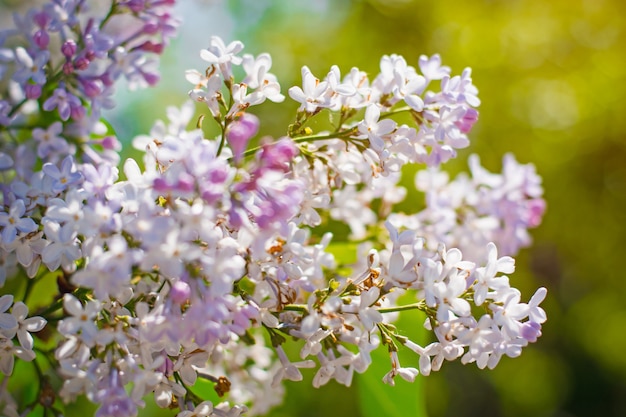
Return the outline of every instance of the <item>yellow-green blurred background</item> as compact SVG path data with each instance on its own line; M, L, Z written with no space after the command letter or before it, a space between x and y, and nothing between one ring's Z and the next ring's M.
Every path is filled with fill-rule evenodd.
M454 172L464 168L468 153L478 152L485 167L498 171L503 153L513 152L522 163L533 162L543 177L548 208L543 224L532 232L534 245L517 255L517 270L511 279L528 298L537 287L546 286L550 292L544 304L548 317L541 339L515 360L505 358L494 371L479 371L474 366L446 363L441 372L422 378L429 417L466 416L514 417L523 416L626 416L626 137L626 2L622 0L254 0L219 1L179 0L179 9L184 20L180 38L173 42L162 62L163 83L156 88L131 94L121 90L119 110L111 114L115 128L127 138L147 131L155 118L165 118L165 105L183 103L188 87L182 72L188 68L203 68L197 50L207 45L211 34L244 41L248 53L270 52L275 62L272 71L278 76L285 94L288 87L300 83L300 66L307 64L317 76L324 76L332 64L338 64L344 73L354 65L375 76L381 54L402 54L414 66L420 54L439 53L455 74L470 66L482 100L479 121L471 135L472 145L450 166ZM332 384L319 392L304 384L290 384L286 404L269 415L274 416L359 416L357 389L347 390ZM283 135L297 105L287 102L280 105L268 103L256 112L262 117L264 134ZM2 1L6 6L20 3Z

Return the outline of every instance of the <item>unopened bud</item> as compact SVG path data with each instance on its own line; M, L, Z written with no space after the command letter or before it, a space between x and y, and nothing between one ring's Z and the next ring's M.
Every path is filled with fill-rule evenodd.
M170 291L170 296L173 302L180 305L186 302L190 298L191 294L191 287L185 282L180 280L175 282L172 287Z
M80 57L74 61L74 68L77 70L83 70L87 68L88 68L89 64L90 61L85 57Z
M226 133L226 138L232 150L235 161L239 161L248 144L249 140L256 135L259 129L260 123L259 119L254 114L244 113L241 117L230 124Z
M47 48L49 44L50 38L47 32L47 31L43 30L38 30L33 36L34 43L41 49L47 49Z
M62 45L61 50L63 54L66 58L69 58L73 57L76 52L77 48L77 47L76 43L72 40L68 40Z

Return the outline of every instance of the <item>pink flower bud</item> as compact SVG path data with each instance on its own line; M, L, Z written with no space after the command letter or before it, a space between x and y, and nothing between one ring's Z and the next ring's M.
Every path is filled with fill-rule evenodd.
M230 124L226 133L226 138L233 152L235 161L239 161L248 144L249 140L256 135L259 129L260 123L259 119L254 114L244 113L241 117Z
M90 61L85 57L80 57L74 61L74 68L77 70L83 70L87 68L88 68Z
M292 138L284 137L276 142L267 145L263 147L260 157L263 165L268 168L273 169L286 171L288 168L288 163L298 154L298 149L291 139Z
M43 30L38 30L33 36L34 43L41 49L47 49L47 48L49 44L50 38L47 32L47 31Z
M76 43L72 40L68 40L61 46L61 51L66 58L70 58L73 57L76 52L77 48L77 47Z
M74 71L74 65L70 62L68 61L63 64L63 73L67 75L69 75L73 73Z
M468 108L461 120L460 120L455 123L458 128L464 133L469 133L474 125L478 118L478 111L473 108Z
M145 7L145 2L141 0L129 0L126 4L127 7L132 11L136 13L143 11L146 6Z
M113 150L117 151L121 150L122 146L118 139L114 136L107 136L102 139L101 144L105 150Z
M170 291L170 296L173 302L177 304L183 304L188 300L191 295L191 288L186 282L178 280L180 281L175 282L172 287Z

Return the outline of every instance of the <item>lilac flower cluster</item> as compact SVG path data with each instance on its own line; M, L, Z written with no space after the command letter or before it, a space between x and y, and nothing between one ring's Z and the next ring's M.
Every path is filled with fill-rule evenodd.
M57 163L67 155L84 154L83 159L97 165L103 158L118 162L119 142L100 120L101 110L113 107L114 84L121 78L125 78L131 89L155 84L159 78L156 68L158 56L175 33L178 22L172 15L173 0L115 0L97 3L80 0L53 0L25 14L14 16L15 28L0 32L0 72L5 90L0 98L0 123L4 155L10 149L19 161L22 175L33 170L36 157L45 162Z
M462 173L451 182L447 173L437 168L419 171L415 178L416 188L425 194L426 207L421 211L410 215L395 213L389 216L389 221L397 227L401 226L414 230L419 230L420 236L426 239L426 245L434 251L440 243L461 249L465 256L478 261L484 254L482 247L493 241L504 255L514 255L523 247L530 245L531 241L528 229L538 226L546 208L542 195L541 179L536 173L533 164L520 165L510 153L504 156L502 174L492 174L480 165L479 157L473 153L469 159L471 178Z
M0 371L4 376L0 412L13 416L40 405L60 414L59 408L83 395L98 405L97 416L135 416L148 398L162 408L178 409L178 417L261 415L281 400L283 380L302 381L302 368L313 368L315 388L334 380L350 386L354 374L368 370L373 349L386 348L390 356L390 371L380 378L392 385L396 376L410 381L439 369L445 359L494 368L502 356L518 357L524 347L538 339L546 316L540 305L547 292L541 287L526 304L505 274L514 272L513 254L530 243L527 230L538 225L544 210L540 181L531 165L521 165L506 156L503 174L489 174L471 157L472 179L462 176L450 183L440 166L469 144L468 134L477 118L479 100L468 69L453 77L437 55L418 59L419 71L397 55L382 57L379 74L371 80L355 67L343 78L335 65L321 81L306 66L302 71L303 85L291 87L287 94L301 105L284 138L256 138L261 122L249 109L268 100L277 103L284 100L268 54L241 54L244 44L212 37L200 56L206 63L205 71L187 70L191 99L179 109L168 108L168 122L157 122L149 135L135 137L133 145L144 152L142 164L130 158L123 165L123 180L117 167L118 142L99 122L99 109L108 104L113 82L122 75L138 86L155 82L150 56L160 52L176 25L169 12L172 1L113 1L101 18L82 1L55 1L16 20L15 34L28 46L2 49L2 74L18 97L3 99L0 163L3 179L0 212L0 287L25 290L24 300L15 302L15 293L0 296ZM62 378L57 397L47 381L40 384L37 402L18 405L9 393L15 357L32 362L40 380L53 373ZM421 164L415 187L426 195L426 208L416 213L396 214L393 207L409 193L398 185L406 164ZM425 347L401 334L392 324L399 311L420 310L433 337ZM359 246L359 261L351 266L333 255L337 246L330 232L333 222L345 222ZM28 296L33 290L49 292L54 301L29 317ZM404 346L419 355L419 369L401 366L397 351ZM196 385L199 378L210 382L223 402L214 405ZM329 114L335 125L331 131L313 132L310 121ZM212 120L222 133L207 139L201 127ZM300 358L295 361L284 345L295 338ZM52 273L57 279L56 289L40 283ZM404 305L397 300L411 292L416 302ZM398 124L398 115L410 115L411 124ZM203 115L194 120L196 102Z

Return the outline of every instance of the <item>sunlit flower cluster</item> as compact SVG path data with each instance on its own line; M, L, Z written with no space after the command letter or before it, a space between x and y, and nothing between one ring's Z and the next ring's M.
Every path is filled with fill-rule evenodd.
M302 369L311 368L314 388L334 380L349 387L355 374L368 370L373 349L387 349L391 368L381 379L392 386L397 375L408 381L440 369L445 359L494 368L502 356L515 357L539 337L546 316L540 305L547 293L542 287L526 302L507 278L516 269L512 255L530 243L528 229L538 225L545 209L540 181L533 168L506 155L502 174L486 172L475 156L470 157L471 178L463 175L451 181L440 166L469 145L468 135L477 119L479 101L469 68L454 76L437 55L420 57L415 68L398 55L383 56L375 78L354 67L344 77L335 65L320 79L304 66L301 86L289 87L287 95L301 105L285 137L256 137L263 122L250 110L267 101L279 103L285 100L268 54L242 54L244 44L212 37L200 56L206 68L186 71L190 100L180 108L168 108L168 121L158 121L149 134L134 138L133 145L143 152L143 161L127 160L119 173L119 142L110 127L100 120L100 109L111 106L114 81L123 76L137 87L156 83L155 60L178 25L169 12L173 1L112 1L105 10L89 10L83 1L53 1L16 19L16 28L0 37L0 71L9 93L0 101L0 173L3 178L0 199L0 285L10 293L0 297L0 373L4 374L0 413L17 415L39 405L60 414L60 408L84 395L98 406L97 416L134 416L147 400L178 411L178 417L261 415L281 401L284 380L302 381ZM22 405L9 395L15 358L32 362L41 382L37 402ZM405 310L419 310L432 337L425 345L405 337L392 323ZM350 265L337 253L332 231L344 223L359 260ZM401 366L397 351L405 347L419 355L419 369ZM393 206L422 193L426 200L411 213L399 213ZM407 164L418 164L414 190L407 190L401 180ZM26 306L33 291L47 292L52 302L47 305ZM330 116L334 128L314 133L311 120ZM220 402L210 400L196 386L199 379L210 382ZM203 126L216 123L221 134L207 138ZM47 374L57 374L62 382L54 389ZM413 301L408 304L397 301L409 292ZM4 42L15 37L22 47Z

